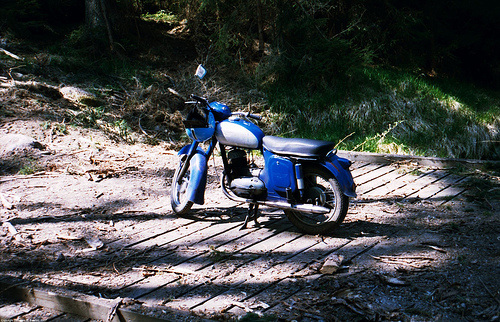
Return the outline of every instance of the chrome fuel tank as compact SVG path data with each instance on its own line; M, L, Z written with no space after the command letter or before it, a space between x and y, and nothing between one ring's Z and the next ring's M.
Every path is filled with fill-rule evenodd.
M249 121L241 119L230 119L218 123L215 130L215 134L218 141L224 145L253 149L257 149L261 147L262 141L264 134L258 126Z

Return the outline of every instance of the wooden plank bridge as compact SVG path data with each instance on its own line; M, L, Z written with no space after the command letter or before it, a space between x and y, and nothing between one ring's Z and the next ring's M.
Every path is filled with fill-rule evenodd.
M311 300L318 303L318 285L338 283L338 279L362 276L368 271L394 272L394 267L380 259L411 253L424 259L431 253L442 251L441 235L428 231L428 244L415 242L418 230L403 227L413 220L432 220L433 211L451 210L465 201L468 177L446 170L423 166L409 162L375 163L357 160L352 167L359 197L353 200L344 224L330 236L313 236L302 234L293 227L280 210L263 208L259 226L250 225L248 229L240 230L246 213L246 206L225 200L219 190L211 190L203 207L196 207L189 217L175 217L167 205L149 214L141 214L142 220L122 226L117 233L100 238L105 244L77 256L86 261L62 262L58 268L30 278L34 283L28 286L22 284L23 276L12 275L21 285L1 284L11 292L26 301L0 306L0 316L5 319L58 321L117 320L119 315L131 320L144 320L156 318L194 320L206 318L240 317L250 313L267 314L293 319L298 313L313 320L322 316L321 312L300 305L301 301ZM318 272L322 264L331 255L342 256L342 265L337 275L325 275ZM373 314L377 309L356 307L330 292L329 297L334 305L342 306L353 314ZM83 306L73 302L80 297L70 292L82 292ZM445 256L434 259L433 266L447 260ZM421 261L404 267L410 270L421 264ZM68 290L61 294L56 290Z

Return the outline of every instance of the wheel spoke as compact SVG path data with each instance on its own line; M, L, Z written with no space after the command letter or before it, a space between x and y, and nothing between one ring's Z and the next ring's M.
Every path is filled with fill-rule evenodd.
M189 183L190 179L191 169L188 169L182 178L179 178L178 175L182 167L182 163L177 170L171 187L171 201L172 207L175 212L179 214L185 213L191 208L192 202L188 200L188 191Z
M304 199L316 205L325 207L330 209L329 213L321 214L314 214L303 211L286 211L286 213L294 225L307 233L318 234L329 232L342 222L347 211L348 199L343 195L337 180L330 174L317 169L308 168L304 170L305 185L304 194Z

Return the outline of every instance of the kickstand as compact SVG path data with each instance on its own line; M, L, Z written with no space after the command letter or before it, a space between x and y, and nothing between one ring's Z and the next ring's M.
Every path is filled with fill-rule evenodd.
M255 226L259 226L259 224L257 220L258 216L258 206L260 205L251 203L249 205L248 213L245 219L244 223L240 229L240 230L247 229L247 225L249 221L253 219L255 224Z

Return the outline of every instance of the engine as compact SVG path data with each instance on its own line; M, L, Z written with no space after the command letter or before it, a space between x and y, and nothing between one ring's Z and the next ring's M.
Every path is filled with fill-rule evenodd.
M260 197L265 196L267 190L263 181L256 176L252 175L252 172L249 166L246 151L238 149L234 149L228 152L229 173L232 179L229 185L230 190L239 197L257 199Z

